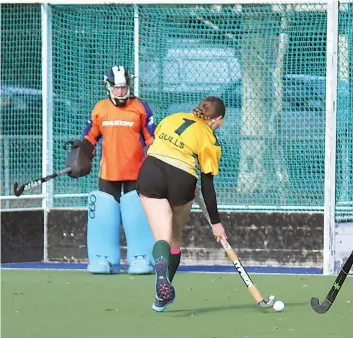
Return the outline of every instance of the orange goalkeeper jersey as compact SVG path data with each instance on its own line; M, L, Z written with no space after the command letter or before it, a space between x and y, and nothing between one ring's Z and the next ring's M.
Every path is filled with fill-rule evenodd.
M117 107L107 98L97 102L91 114L91 119L83 132L83 136L94 146L102 139L101 155L99 176L104 180L113 181L136 180L144 158L143 148L153 143L155 129L152 112L147 103L136 98L128 99L127 104L123 107Z

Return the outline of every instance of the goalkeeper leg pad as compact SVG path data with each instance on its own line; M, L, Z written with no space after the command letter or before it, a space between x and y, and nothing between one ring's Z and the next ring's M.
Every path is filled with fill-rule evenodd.
M154 260L152 255L152 251L154 243L153 235L146 217L136 190L134 190L124 194L121 198L121 214L127 245L127 261L129 265L128 274L150 274L154 272Z
M90 273L105 274L110 274L119 273L121 268L120 263L120 227L121 221L120 206L113 196L104 192L96 190L90 193L88 197L88 213L87 236L87 250L89 263L87 269Z

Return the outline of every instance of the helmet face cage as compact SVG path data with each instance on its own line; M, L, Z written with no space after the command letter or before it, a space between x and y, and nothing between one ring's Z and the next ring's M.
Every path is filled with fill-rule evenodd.
M104 83L108 94L112 102L116 106L125 106L130 95L130 76L128 72L124 67L120 66L113 66L104 77Z

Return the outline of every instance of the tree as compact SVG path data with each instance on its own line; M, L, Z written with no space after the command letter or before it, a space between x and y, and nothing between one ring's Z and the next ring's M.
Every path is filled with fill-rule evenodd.
M288 171L283 157L280 143L278 142L275 121L280 118L282 113L283 81L284 59L288 44L288 36L285 31L288 25L288 19L284 5L280 6L280 13L274 12L272 6L249 6L243 5L242 10L243 15L241 48L242 62L242 124L241 128L239 176L238 180L237 191L243 193L255 192L260 190L280 187L282 191L289 181ZM254 16L253 10L261 7L261 15Z

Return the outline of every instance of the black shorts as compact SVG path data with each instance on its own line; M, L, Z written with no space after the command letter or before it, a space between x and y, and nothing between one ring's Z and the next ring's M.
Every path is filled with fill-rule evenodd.
M169 202L171 206L178 206L183 205L191 201L195 198L195 191L197 180L194 176L180 169L158 159L152 156L148 156L141 167L137 181L136 189L138 193L147 197L161 199L166 198Z
M101 178L99 178L99 190L103 192L107 193L113 196L120 204L121 192L123 186L124 194L134 190L136 190L136 181L108 181Z

